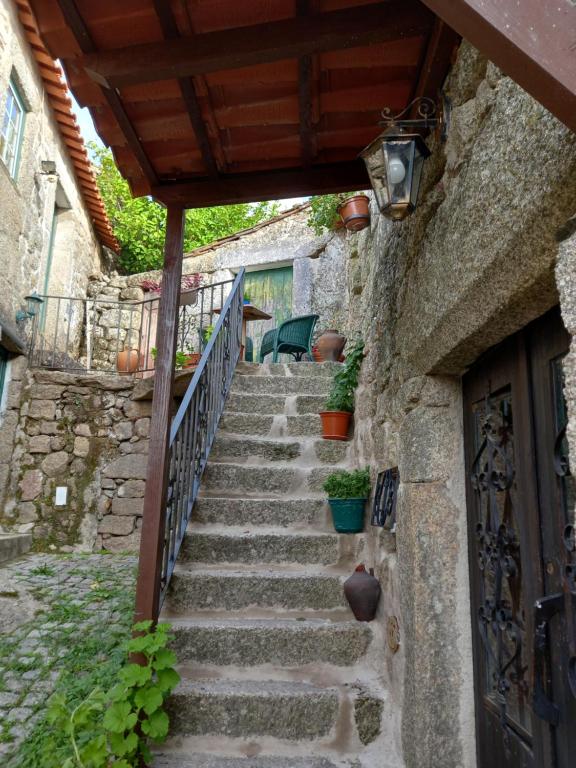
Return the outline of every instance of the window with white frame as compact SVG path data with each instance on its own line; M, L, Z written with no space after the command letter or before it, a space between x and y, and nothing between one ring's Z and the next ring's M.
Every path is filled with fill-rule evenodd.
M13 79L11 79L8 86L1 127L0 138L0 157L6 166L11 176L16 177L22 139L25 109Z

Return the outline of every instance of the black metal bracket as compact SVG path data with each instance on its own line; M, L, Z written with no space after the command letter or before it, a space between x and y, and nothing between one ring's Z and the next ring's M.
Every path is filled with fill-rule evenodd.
M372 511L371 523L373 526L384 527L394 532L396 523L396 510L397 492L400 478L398 468L394 467L383 471L378 474L376 487Z

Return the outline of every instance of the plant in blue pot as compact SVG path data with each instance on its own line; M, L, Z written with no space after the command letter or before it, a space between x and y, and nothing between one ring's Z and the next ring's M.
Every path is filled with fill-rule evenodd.
M337 532L344 533L357 533L362 531L364 526L364 515L365 505L370 493L371 485L369 467L349 472L344 470L337 471L328 476L323 485L323 489L328 495L328 501L331 509L334 527Z
M244 292L243 299L244 306L245 305L250 305L251 303L251 299L250 295L246 292Z

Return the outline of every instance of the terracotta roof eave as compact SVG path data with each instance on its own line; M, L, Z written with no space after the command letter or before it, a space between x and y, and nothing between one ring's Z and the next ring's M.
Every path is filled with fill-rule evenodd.
M95 231L99 240L110 249L118 253L120 248L105 211L104 205L98 190L85 145L72 109L72 104L61 67L54 61L41 41L36 22L31 8L27 0L17 0L15 4L24 33L37 64L39 73L49 100L61 138L65 146L75 171L76 178Z

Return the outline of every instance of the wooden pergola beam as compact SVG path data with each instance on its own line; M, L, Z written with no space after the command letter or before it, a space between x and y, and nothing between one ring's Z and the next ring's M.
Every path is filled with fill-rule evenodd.
M299 126L302 162L304 167L309 167L312 163L315 153L313 118L313 96L312 92L313 70L313 60L311 55L307 55L300 58L298 64L299 117ZM296 13L302 17L308 17L311 11L310 0L296 0Z
M572 130L576 131L576 7L572 2L554 0L523 0L519 2L511 0L421 0L439 17L484 54Z
M192 78L179 78L178 82L189 117L208 175L215 177L219 174L217 165L206 128ZM154 0L154 7L162 28L163 34L166 40L174 40L180 37L177 25L170 5L164 0Z
M157 175L141 144L137 134L124 108L122 101L115 90L103 88L102 92L118 124L127 143L134 155L145 177L150 185L158 183ZM90 54L97 50L89 31L76 5L75 0L57 0L59 6L68 26L72 31L78 45L84 54Z
M370 188L370 182L364 164L361 160L344 163L319 165L306 169L292 169L259 173L222 175L216 180L206 180L202 179L176 182L165 182L153 188L152 193L155 198L168 206L177 205L187 208L191 208L252 202L300 196L335 193Z
M157 43L143 44L86 55L77 62L99 83L113 88L140 83L179 78L293 58L300 58L320 52L357 47L420 35L429 31L434 16L418 0L390 0L385 2L330 12L301 16L276 22L195 35L191 38L183 38Z

